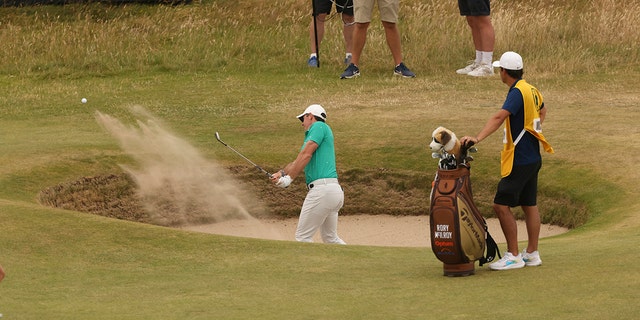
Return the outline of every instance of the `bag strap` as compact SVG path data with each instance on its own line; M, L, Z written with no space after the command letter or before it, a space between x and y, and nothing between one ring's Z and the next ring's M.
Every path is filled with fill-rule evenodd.
M485 221L485 226L484 226L486 234L486 255L483 257L479 259L479 266L481 266L486 263L493 261L495 258L496 252L498 256L498 257L502 259L499 248L497 244L491 236L488 230L488 228Z
M521 139L526 131L524 128L522 130L514 142L513 141L514 146L517 145L517 144Z

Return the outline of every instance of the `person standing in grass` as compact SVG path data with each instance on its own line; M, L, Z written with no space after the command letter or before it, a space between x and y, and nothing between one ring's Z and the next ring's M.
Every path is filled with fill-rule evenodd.
M502 258L488 266L493 270L506 270L538 265L542 263L538 250L538 244L541 222L537 202L537 189L538 175L542 162L540 151L540 142L547 152L553 153L553 149L542 134L541 125L547 113L542 96L538 90L523 79L523 62L521 56L514 52L505 52L500 59L492 64L500 69L501 80L510 88L502 108L489 119L483 128L475 137L465 136L460 139L463 145L471 142L475 144L480 142L504 125L504 145L501 154L501 172L502 178L498 184L493 206L507 242L507 251ZM518 248L517 227L516 220L510 208L520 206L524 212L528 238L527 247L520 253Z
M468 24L471 30L476 55L475 60L465 67L456 71L457 73L476 77L491 76L494 74L491 64L492 63L495 38L495 34L490 15L490 0L458 0L458 5L461 16L465 16Z
M344 193L338 181L333 133L330 127L325 123L327 116L325 109L321 105L312 104L301 114L297 116L305 130L305 137L301 150L295 160L287 165L280 171L272 175L271 179L278 187L286 188L304 170L308 193L302 206L295 236L296 240L302 242L313 242L313 237L317 230L320 229L323 243L346 244L337 234L338 214L344 203Z
M386 40L392 54L395 65L394 74L407 78L414 78L415 75L403 62L400 33L397 26L399 5L399 0L354 0L354 15L356 24L353 36L353 56L351 62L339 78L344 79L349 79L359 76L360 72L358 67L362 52L365 45L368 28L370 24L375 3L377 3L381 21L385 31Z
M310 23L309 30L311 54L307 62L309 67L318 67L318 60L316 44L316 31L317 29L317 42L319 46L324 36L325 30L325 23L327 16L331 11L333 2L335 2L336 10L341 16L343 24L343 33L346 52L344 61L345 65L349 65L351 61L353 44L352 39L354 21L353 4L352 0L311 0L315 1L314 5L316 12L311 13L316 17ZM316 29L314 29L314 21L316 22L315 27Z

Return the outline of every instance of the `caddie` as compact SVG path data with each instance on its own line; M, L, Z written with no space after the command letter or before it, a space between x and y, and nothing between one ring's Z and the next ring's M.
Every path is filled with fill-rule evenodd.
M547 113L541 93L523 79L523 61L520 55L512 51L503 53L499 61L493 62L493 67L500 68L501 81L510 88L502 108L491 117L480 132L475 137L465 136L460 140L463 145L469 142L478 143L500 128L504 122L504 145L501 154L501 177L494 200L493 208L498 218L507 242L507 251L502 258L488 266L494 270L506 270L538 265L542 263L538 250L538 243L541 224L537 201L537 192L538 174L542 164L540 149L540 143L546 152L553 153L553 149L542 134L542 124ZM527 246L520 254L518 245L516 220L510 208L520 205L525 215L528 238Z

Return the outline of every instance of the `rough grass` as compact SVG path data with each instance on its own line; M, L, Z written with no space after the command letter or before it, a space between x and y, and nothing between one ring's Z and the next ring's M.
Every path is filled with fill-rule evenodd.
M268 3L259 0L243 1L200 1L186 6L152 6L136 5L112 6L96 3L48 7L2 8L0 35L2 64L0 73L7 75L30 75L44 78L102 76L149 70L183 72L210 72L246 69L256 70L253 66L259 64L261 70L272 72L293 72L294 60L303 63L308 47L307 29L310 7L307 1L276 0ZM637 71L640 37L637 29L639 1L588 0L572 1L543 0L531 2L498 2L493 4L493 21L496 31L496 53L514 49L528 58L528 71L544 74L550 73L573 74L627 66ZM470 34L464 19L459 16L455 2L430 0L426 1L404 1L400 8L403 49L407 64L423 74L438 72L438 66L452 64L461 65L474 56ZM371 26L362 62L363 72L391 70L391 60L381 26L374 21ZM340 65L343 52L342 41L337 32L328 32L320 52L328 67ZM338 30L341 23L337 16L330 20L326 30Z

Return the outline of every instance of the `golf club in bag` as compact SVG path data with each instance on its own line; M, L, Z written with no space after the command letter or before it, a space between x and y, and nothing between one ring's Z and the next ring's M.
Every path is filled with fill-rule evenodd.
M475 261L478 260L480 266L493 260L497 253L500 258L500 253L497 245L489 233L486 222L473 200L470 177L470 167L469 162L473 159L467 155L473 145L466 145L461 147L463 161L456 166L455 156L447 153L443 150L433 154L433 158L440 158L438 170L434 179L430 196L430 234L432 250L437 258L443 262L444 276L467 276L475 273Z
M272 175L268 172L249 159L233 148L223 141L222 141L218 132L215 132L215 136L218 141L222 144L230 149L240 156L259 170L264 173L265 173L270 179Z

